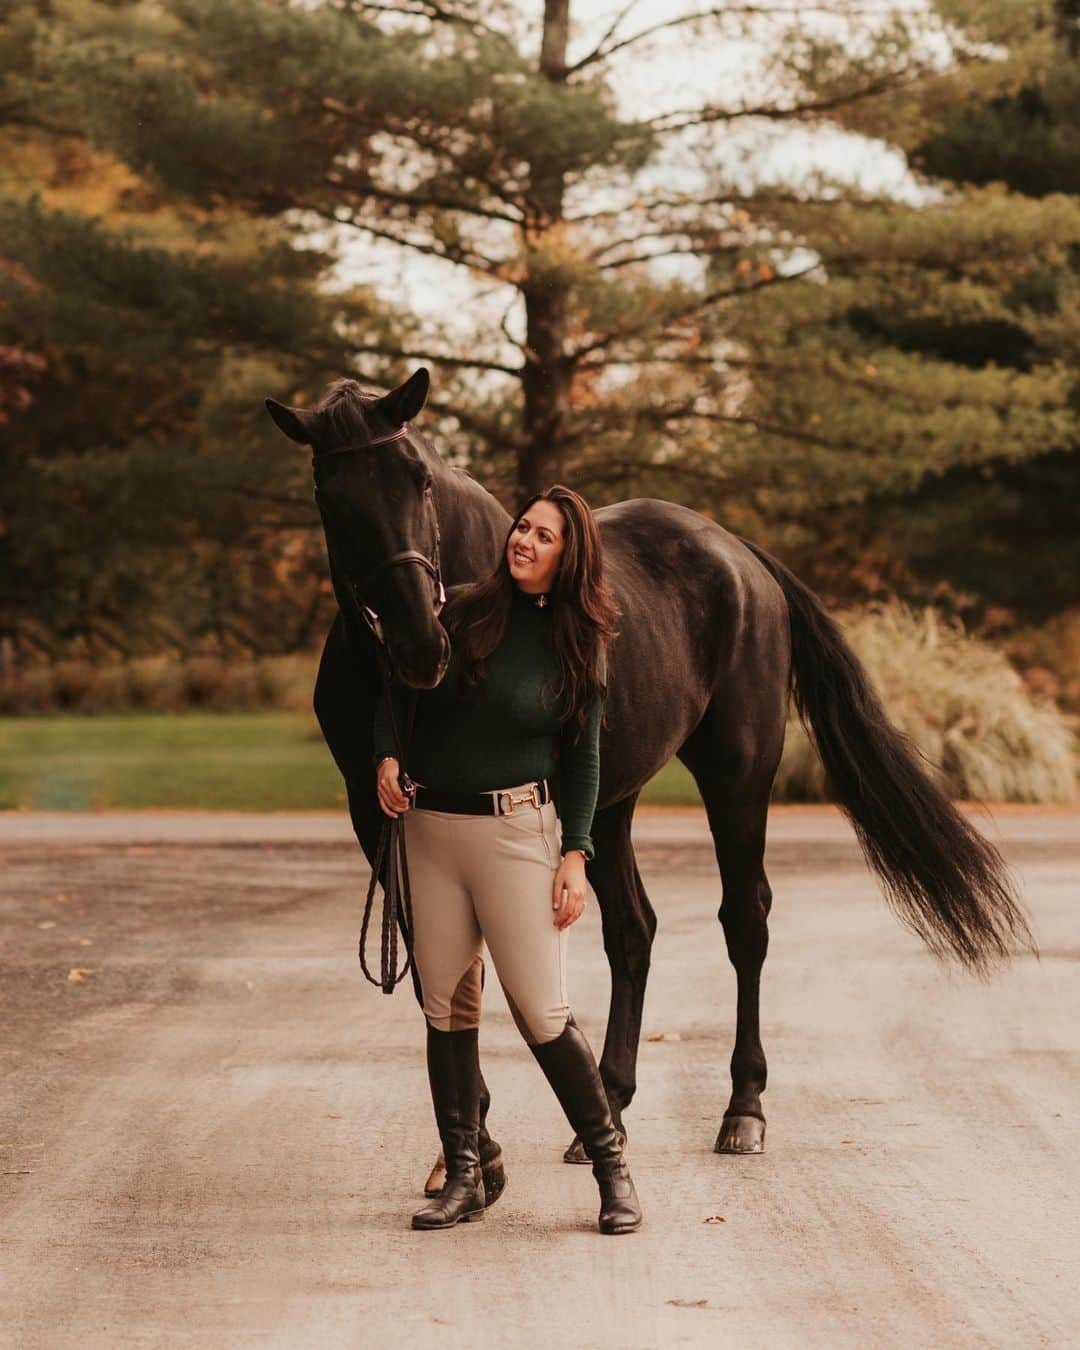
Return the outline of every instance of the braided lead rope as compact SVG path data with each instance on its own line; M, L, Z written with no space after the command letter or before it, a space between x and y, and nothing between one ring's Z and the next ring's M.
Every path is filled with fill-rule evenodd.
M412 967L412 900L402 816L384 817L365 901L358 950L362 972L369 982L380 987L385 994L391 994ZM375 893L384 858L387 865L380 929L380 973L378 979L370 972L366 951ZM404 765L403 740L398 730L391 694L392 676L386 655L381 645L376 646L394 742L397 749L399 766ZM415 690L409 704L404 740L406 745L411 738L415 715L417 696ZM406 958L401 970L397 970L399 925L404 939ZM402 767L402 776L408 779Z

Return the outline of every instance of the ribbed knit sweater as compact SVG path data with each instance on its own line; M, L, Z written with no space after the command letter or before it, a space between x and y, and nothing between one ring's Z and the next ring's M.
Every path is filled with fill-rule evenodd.
M553 688L558 683L558 662L551 636L551 606L541 607L515 584L505 637L486 662L486 678L475 691L462 686L456 647L442 681L433 689L418 691L413 734L406 753L408 775L421 785L444 791L483 792L542 778L552 779L562 828L562 852L581 848L590 860L594 855L591 831L599 784L599 735L604 696L597 695L586 724L578 737L562 720L548 690L541 698L543 682L551 675ZM374 759L397 753L384 700L380 699L374 725ZM398 731L404 728L406 690L395 683L392 694Z

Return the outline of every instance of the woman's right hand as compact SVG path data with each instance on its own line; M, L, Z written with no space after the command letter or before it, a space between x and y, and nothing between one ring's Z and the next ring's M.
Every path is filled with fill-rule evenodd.
M385 814L394 818L410 808L410 800L401 790L399 776L399 761L393 757L386 757L380 763L377 770L377 793L380 805Z

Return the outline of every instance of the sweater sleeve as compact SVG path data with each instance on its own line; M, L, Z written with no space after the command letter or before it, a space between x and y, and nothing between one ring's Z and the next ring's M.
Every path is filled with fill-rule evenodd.
M600 726L605 696L601 693L596 696L587 721L580 734L575 735L568 724L564 724L560 739L559 757L560 815L562 830L561 850L563 854L573 849L582 849L589 860L596 856L590 833L598 794L600 757L599 752Z
M385 687L380 694L376 706L373 729L373 764L377 767L379 760L388 755L397 756L398 752L394 738L387 703ZM406 689L395 681L390 685L394 717L400 735L403 731L406 712Z

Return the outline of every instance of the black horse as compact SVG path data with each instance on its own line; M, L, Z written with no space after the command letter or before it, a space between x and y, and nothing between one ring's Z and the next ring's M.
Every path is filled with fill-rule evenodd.
M831 786L897 914L936 951L980 972L1031 937L1002 859L929 779L908 741L890 724L856 656L814 595L778 561L691 509L659 499L630 499L595 511L605 548L605 573L623 613L611 650L607 724L602 735L599 797L593 828L595 856L586 869L601 910L604 945L611 971L611 1002L600 1068L617 1124L634 1095L642 1009L656 919L638 871L631 842L631 819L641 787L676 754L693 774L704 803L723 883L719 918L737 979L737 1008L731 1096L715 1143L716 1152L758 1152L764 1147L766 1063L759 1032L759 981L767 949L771 893L763 862L770 788L780 759L790 693L818 748ZM354 380L337 381L313 410L293 409L267 399L268 411L285 435L312 448L316 489L339 610L325 644L315 690L315 714L346 785L352 823L364 853L373 861L382 821L371 758L373 714L380 689L373 626L380 629L395 677L417 689L435 686L445 671L450 643L437 617L438 587L483 576L497 564L512 518L468 472L447 466L427 439L408 426L425 405L430 377L422 368L386 396L366 395ZM585 1157L574 1140L567 1161Z

